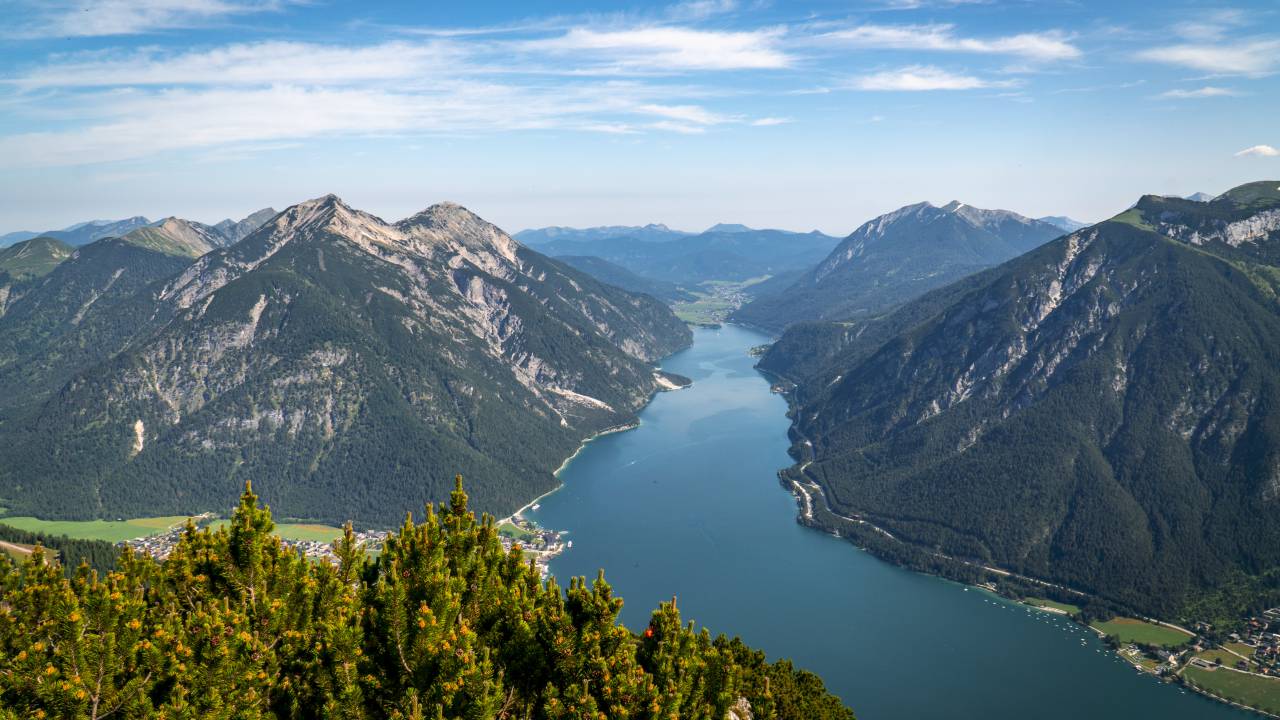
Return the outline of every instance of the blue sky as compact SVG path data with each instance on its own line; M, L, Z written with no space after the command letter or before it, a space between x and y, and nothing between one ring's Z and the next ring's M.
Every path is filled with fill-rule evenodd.
M1065 214L1092 221L1116 213L1143 193L1217 192L1254 179L1280 178L1280 3L939 0L814 1L698 0L670 3L542 2L351 2L324 0L0 0L0 231L50 229L88 218L177 215L207 222L334 192L356 206L395 220L442 199L456 200L511 231L533 226L662 222L687 230L727 222L844 234L873 216L919 200L964 202L1034 215Z

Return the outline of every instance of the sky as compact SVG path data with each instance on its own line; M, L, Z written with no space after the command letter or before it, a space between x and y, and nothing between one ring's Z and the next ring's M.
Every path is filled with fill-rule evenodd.
M1096 221L1121 211L1143 194L1217 193L1247 181L1280 178L1280 0L1246 2L1043 0L688 0L673 2L346 2L342 0L0 0L0 232L54 229L88 219L173 215L209 223L330 193L391 221L441 200L457 201L509 231L539 226L662 223L689 231L724 222L844 235L876 215L925 199Z

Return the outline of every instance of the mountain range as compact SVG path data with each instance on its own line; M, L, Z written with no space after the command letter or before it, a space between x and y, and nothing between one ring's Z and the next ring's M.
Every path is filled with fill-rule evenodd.
M790 480L819 483L834 513L872 523L909 546L981 562L1079 589L1147 614L1237 617L1250 603L1273 601L1280 568L1280 304L1280 182L1268 181L1238 187L1209 202L1148 195L1119 216L1054 240L1013 260L940 288L883 315L841 322L802 323L789 329L761 359L760 367L792 384L794 453L803 461L786 472Z
M856 318L874 314L977 271L1015 257L1063 234L1058 226L1002 210L984 210L955 201L941 207L925 202L907 206L869 221L845 238L828 256L785 289L764 293L732 314L734 320L775 332L798 321Z
M535 248L554 242L592 242L601 240L618 239L647 242L666 242L697 234L672 229L662 223L653 223L643 226L602 226L582 228L555 226L522 230L514 234L514 238L527 246Z
M11 511L51 517L108 517L178 513L225 507L250 478L293 517L390 525L426 501L448 496L456 472L472 477L472 495L483 509L504 515L554 485L553 469L591 433L629 422L654 391L673 386L652 363L689 343L692 333L660 301L616 288L533 251L458 205L440 204L391 224L326 195L278 213L234 245L219 248L211 227L173 219L84 245L43 276L7 285L8 306L0 320L0 498Z
M741 225L719 224L700 234L679 233L657 224L641 228L596 228L584 230L557 228L525 231L518 234L540 252L557 257L596 257L643 277L688 287L712 280L741 281L809 269L829 253L840 240L817 232L801 233L768 229L754 229Z
M106 237L120 237L138 229L161 224L175 218L169 218L154 222L141 215L120 220L96 220L78 223L62 229L42 232L19 231L0 235L0 248L38 237L52 238L72 246L81 246ZM214 243L217 247L237 242L277 213L272 208L264 208L238 221L225 219L212 226L192 221L183 221L215 238Z

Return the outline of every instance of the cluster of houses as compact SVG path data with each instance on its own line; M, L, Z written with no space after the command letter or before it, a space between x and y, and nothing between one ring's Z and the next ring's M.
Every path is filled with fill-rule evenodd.
M518 546L525 554L526 558L533 559L543 579L549 575L549 561L567 548L572 547L572 541L563 540L561 533L542 528L518 514L507 521L516 527L519 532L508 532L500 529L499 538L504 548L509 551Z
M165 560L181 539L187 527L183 524L170 529L165 533L126 540L118 544L149 555L158 560ZM333 551L331 542L311 540L293 540L281 538L281 545L293 549L308 559L315 560L327 559L336 562L337 558ZM368 551L379 552L390 531L357 531L355 535L357 542ZM198 526L204 525L214 520L216 516L210 512L191 518L192 523Z
M327 560L337 563L337 557L333 550L333 542L310 540L293 540L282 538L280 543L287 548L292 548L308 559L315 560ZM380 551L386 538L390 535L390 531L356 531L355 537L358 544L364 547L367 552L375 552Z
M1252 659L1258 666L1258 672L1270 675L1280 675L1280 608L1272 608L1265 611L1262 615L1249 618L1242 632L1231 634L1230 640L1253 647Z
M149 555L158 560L165 560L177 545L185 531L186 527L185 523L171 528L163 534L153 535L126 540L116 545L131 548L133 551ZM191 518L190 521L193 525L200 526L212 521L216 516L212 513L205 513Z

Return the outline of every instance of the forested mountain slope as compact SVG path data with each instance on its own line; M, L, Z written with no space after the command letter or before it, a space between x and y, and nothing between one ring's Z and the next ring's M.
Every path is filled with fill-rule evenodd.
M838 245L826 258L786 289L764 295L734 312L732 319L776 332L795 322L818 320L840 320L872 315L982 269L1003 262L1063 234L1057 226L1001 210L984 210L956 202L939 207L926 202L908 206L866 222Z
M245 478L255 480L295 517L393 524L408 509L445 495L456 469L487 478L473 489L481 508L506 513L555 485L551 472L586 435L628 421L659 386L651 362L689 343L691 332L656 299L619 290L523 247L500 230L454 204L439 205L392 225L328 196L289 208L234 246L191 259L175 257L164 282L136 289L126 300L100 308L76 298L38 304L50 312L37 323L13 310L3 321L13 363L0 367L0 384L21 378L36 401L0 408L0 496L13 511L66 517L177 513L226 507ZM106 263L86 263L83 258L66 262L49 275L41 291L55 296L73 286L82 294L116 289L133 271L114 273ZM21 362L39 356L42 343L79 362ZM106 273L91 283L59 283L59 273ZM158 254L125 240L99 241L103 248ZM94 332L96 352L66 350L80 347L86 328Z
M70 257L73 251L72 247L54 238L38 237L17 243L7 248L0 249L0 284L6 285L43 276L49 273L60 263Z
M603 282L632 292L648 294L667 302L689 301L695 298L692 293L671 282L640 276L620 266L598 257L590 256L557 256L555 259L590 275Z
M794 416L798 451L813 456L802 475L821 482L837 513L862 515L905 541L1070 585L1151 613L1176 613L1241 583L1262 592L1280 567L1280 321L1276 290L1280 283L1280 182L1245 185L1209 203L1150 196L1116 219L1089 227L869 321L802 325L791 330L762 358L761 367L797 383Z

